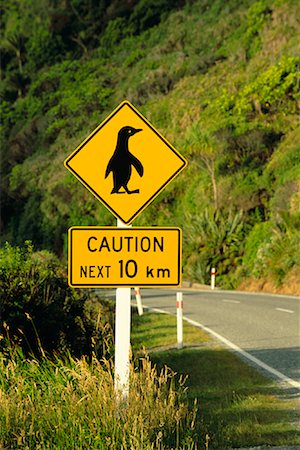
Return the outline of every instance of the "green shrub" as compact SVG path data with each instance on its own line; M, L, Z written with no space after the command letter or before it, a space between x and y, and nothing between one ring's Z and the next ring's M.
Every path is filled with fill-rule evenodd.
M50 33L48 29L40 27L34 33L30 38L27 44L27 56L29 61L27 68L32 72L39 69L45 65L53 64L62 57L62 51L64 50L61 38Z
M243 258L243 269L246 275L258 278L266 278L270 277L278 286L282 285L284 279L293 268L300 265L299 251L300 241L300 218L299 214L293 215L287 213L275 216L272 221L256 224L248 236L245 247L245 254Z
M247 275L251 274L255 276L259 276L260 274L257 266L258 252L260 248L264 245L268 245L270 241L270 237L272 228L272 224L270 222L256 223L249 234L248 234L245 245L245 252L243 258L243 265L245 269Z
M186 242L185 252L191 255L188 259L187 264L192 266L192 268L187 267L189 274L196 276L196 280L202 283L209 283L211 267L216 267L220 283L222 283L231 272L232 274L240 263L243 250L243 239L247 230L242 212L236 213L231 212L227 213L221 212L220 210L214 211L205 210L202 214L195 217L186 217L187 224L185 230L187 238L190 243Z
M216 107L228 116L232 116L232 122L237 130L242 130L249 127L245 122L258 114L261 117L269 113L276 113L279 109L291 113L295 112L299 94L298 89L299 58L283 56L277 64L272 65L262 72L258 74L254 80L246 84L234 94L223 89L219 97L216 102Z
M134 33L138 34L158 24L164 18L174 9L178 8L184 4L184 0L176 0L172 2L168 0L140 0L137 4L133 12L130 17L130 24L134 32Z
M294 215L285 213L275 216L270 243L268 245L261 248L261 254L260 263L264 265L265 270L265 274L270 275L279 287L283 283L285 276L296 266L300 266L300 258L299 254L300 242L300 217L299 213Z
M87 294L71 289L68 285L63 268L57 257L47 251L34 252L31 243L27 240L25 248L13 247L7 243L0 251L0 312L3 336L7 338L1 341L4 349L9 343L18 343L26 353L31 352L35 354L57 351L70 351L73 355L92 354L96 341L99 356L103 355L103 341L109 337L108 326L100 326L100 318L102 323L108 322L108 309L103 306L95 305L88 299Z
M271 13L271 11L266 1L262 0L254 3L249 9L247 13L246 30L244 38L247 51L247 57L250 58L254 56L261 48L262 41L261 37L261 33L266 22Z

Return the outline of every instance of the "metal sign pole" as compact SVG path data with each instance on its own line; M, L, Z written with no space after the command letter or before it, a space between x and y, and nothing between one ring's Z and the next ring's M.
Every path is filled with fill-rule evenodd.
M115 330L115 378L114 383L115 387L115 391L120 400L127 400L129 392L130 353L130 337L131 315L131 288L116 288L116 307ZM119 227L128 228L125 224L118 219L117 222L117 226Z

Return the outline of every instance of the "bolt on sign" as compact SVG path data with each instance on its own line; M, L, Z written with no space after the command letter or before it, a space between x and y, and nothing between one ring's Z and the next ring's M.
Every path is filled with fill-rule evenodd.
M181 249L182 245L181 230L177 228L144 227L132 228L106 227L71 227L69 231L69 285L72 287L85 288L111 286L178 286L181 281Z
M118 218L126 224L130 224L152 201L186 165L186 161L175 149L128 101L124 101L87 138L65 161L65 166Z

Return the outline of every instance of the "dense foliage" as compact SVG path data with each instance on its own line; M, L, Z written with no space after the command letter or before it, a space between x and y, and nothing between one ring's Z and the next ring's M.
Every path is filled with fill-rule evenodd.
M13 344L17 344L26 354L30 353L39 356L54 352L69 352L74 355L89 355L96 354L101 358L109 348L107 340L111 341L111 329L109 325L112 321L110 310L105 303L95 305L89 300L87 295L72 289L67 286L65 274L61 264L56 256L47 251L34 252L31 243L27 242L25 248L11 247L8 243L0 252L0 337L0 349L7 350Z
M14 351L9 358L0 355L0 444L2 448L16 449L25 448L29 450L70 448L108 450L122 449L127 450L135 449L152 450L156 448L163 450L171 449L184 450L197 448L197 434L195 429L196 405L192 408L188 404L186 390L182 376L178 383L173 372L166 367L160 371L145 357L140 359L140 370L131 370L131 387L127 409L122 408L116 400L114 389L113 374L110 363L102 364L94 357L90 363L85 358L77 359L71 357L43 358L39 360L26 358Z
M1 39L3 79L1 91L2 100L1 229L2 239L20 245L29 238L37 248L51 250L61 257L65 251L65 237L68 226L86 224L112 225L114 220L110 213L63 168L63 160L124 98L130 100L189 161L189 166L137 220L136 225L152 224L181 226L185 237L184 254L184 276L200 282L208 282L211 265L217 266L219 285L236 288L244 278L260 279L261 287L268 280L271 289L289 284L294 293L299 292L299 257L295 251L299 241L300 168L299 89L299 3L295 0L228 0L178 0L171 2L166 0L96 1L12 0L2 7Z

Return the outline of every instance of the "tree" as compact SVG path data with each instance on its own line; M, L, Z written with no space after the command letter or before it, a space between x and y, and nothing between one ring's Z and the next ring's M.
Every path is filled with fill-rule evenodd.
M189 134L187 138L187 145L192 146L191 151L196 163L200 169L207 171L211 180L213 195L214 207L216 211L219 206L219 200L217 179L216 170L216 162L222 150L222 147L213 136L206 132L201 130L198 124L191 127Z

